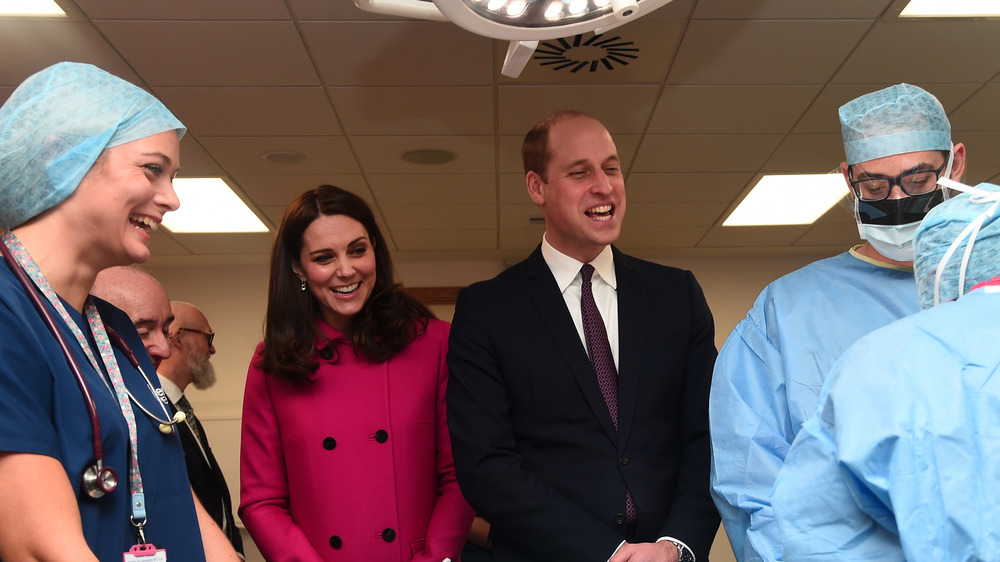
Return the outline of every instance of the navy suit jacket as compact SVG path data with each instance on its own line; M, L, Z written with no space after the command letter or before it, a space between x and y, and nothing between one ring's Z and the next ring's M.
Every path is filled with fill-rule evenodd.
M448 418L459 485L479 515L491 522L495 560L605 562L621 541L648 542L667 535L686 542L701 562L705 562L720 518L709 495L709 446L708 399L715 357L714 322L702 292L692 273L632 258L614 248L619 316L619 428L616 432L583 343L539 246L529 258L492 279L472 285L459 293L449 346ZM624 523L626 485L640 514L633 535Z

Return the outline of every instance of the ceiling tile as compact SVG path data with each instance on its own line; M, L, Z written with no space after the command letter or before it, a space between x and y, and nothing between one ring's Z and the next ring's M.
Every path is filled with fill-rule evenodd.
M181 139L180 148L181 167L178 176L183 177L218 177L225 173L216 161L213 156L209 154L192 133L188 133Z
M245 192L261 207L270 206L277 206L283 209L294 199L303 193L324 184L334 185L350 191L363 198L370 204L374 204L374 199L370 193L364 176L357 174L306 174L272 173L270 174L239 174L234 178Z
M843 59L861 38L870 24L863 21L696 21L691 22L667 80L668 84L824 84L840 65ZM790 48L790 45L808 45L808 48Z
M275 135L279 136L340 135L342 131L330 103L322 87L190 88L162 87L156 89L156 94L187 127L192 133L209 136L234 136Z
M954 141L963 143L966 147L970 166L981 167L1000 167L1000 131L952 131Z
M531 202L527 191L526 182L526 175L522 173L515 173L507 174L500 174L499 187L499 202L502 204L526 204Z
M877 23L845 61L831 81L835 83L871 83L875 78L883 83L916 82L922 83L975 82L988 81L1000 71L1000 58L974 55L1000 52L1000 35L997 31L996 22L984 20L963 20L957 21L897 20Z
M820 86L695 86L678 85L665 87L656 106L656 110L649 124L648 133L783 133L789 131L821 90Z
M641 202L627 205L624 223L637 228L653 228L665 226L702 226L706 227L714 225L724 211L728 202L710 202L696 203L680 202L662 203Z
M860 96L890 86L890 82L879 84L831 84L826 86L795 126L793 133L840 133L840 124L838 114L839 107ZM938 98L947 112L951 112L969 98L980 86L979 84L930 84L916 83Z
M630 201L674 202L729 202L743 190L754 175L746 172L731 172L691 173L682 172L680 173L634 173L629 176L627 186Z
M970 98L959 108L948 116L954 130L983 131L1000 129L1000 84L987 84Z
M178 22L120 21L102 20L94 23L151 86L309 86L318 84L318 78L296 28L294 22L226 22L210 21ZM169 48L149 48L153 46L169 45Z
M141 86L145 85L129 66L89 23L68 20L48 19L0 18L0 53L4 53L0 78L0 85L14 88L30 76L43 69L56 63L68 60L93 64L123 79Z
M783 136L776 134L738 134L720 135L716 134L660 135L648 134L645 138L637 156L632 172L727 172L754 171L760 168L767 157L772 153Z
M463 85L489 85L493 83L492 72L493 40L473 35L449 23L408 21L404 22L301 22L300 27L325 84L336 86L346 85L383 86Z
M497 205L497 190L494 176L490 174L411 175L369 175L368 180L375 198L383 205L428 205L432 204L451 205Z
M241 233L237 234L229 233L223 234L213 233L185 234L171 233L172 237L181 245L197 255L235 255L268 253L273 243L274 231L265 233Z
M767 161L762 169L765 173L798 174L802 173L819 174L830 172L836 170L839 174L839 166L845 157L842 136L838 134L793 134L786 137Z
M640 133L644 130L655 105L660 87L651 85L627 85L619 86L499 86L497 110L499 118L499 132L503 135L515 135L518 139L518 153L520 149L520 143L531 128L544 118L558 111L567 110L583 111L600 120L613 135Z
M845 250L861 242L855 222L850 224L832 225L814 225L801 237L793 243L796 246L815 246L842 245Z
M268 20L291 19L289 12L282 0L249 0L229 1L173 0L166 2L137 2L133 0L73 0L92 19L142 20Z
M219 137L205 136L198 138L202 145L211 152L220 165L231 175L235 176L239 173L259 174L287 173L292 174L351 174L360 172L352 151L344 137ZM267 161L263 158L264 154L272 151L290 151L303 153L307 157L298 163L275 163Z
M746 187L753 174L745 173L633 173L628 176L626 183L627 200L630 204L651 202L656 203L691 202L730 202Z
M286 0L291 11L298 20L305 21L313 20L330 21L361 21L384 20L405 20L405 18L376 14L362 10L355 5L353 1L349 0L332 1L328 0Z
M812 226L806 225L789 225L785 226L749 227L724 227L720 226L710 229L698 245L700 247L732 247L771 246L789 246L804 235Z
M772 0L714 0L710 2L698 2L692 17L696 19L874 19L879 17L894 0L842 0L832 1Z
M494 134L493 89L485 86L454 86L450 87L339 87L328 89L345 131L350 135L471 135Z
M368 174L443 174L466 173L493 173L495 169L495 150L492 136L363 136L351 138L351 143L362 170ZM406 162L400 158L406 152L421 149L432 149L449 151L458 155L455 160L443 164L430 166Z

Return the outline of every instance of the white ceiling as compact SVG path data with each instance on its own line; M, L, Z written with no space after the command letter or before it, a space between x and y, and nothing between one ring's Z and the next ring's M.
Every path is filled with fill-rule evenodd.
M898 20L904 0L675 0L652 14L608 33L603 47L577 45L572 38L544 44L517 80L499 75L507 43L478 37L450 23L397 20L361 11L346 0L56 0L72 14L68 19L0 18L0 101L30 74L60 60L88 61L151 90L190 128L182 143L182 176L222 175L273 230L267 234L156 234L153 263L203 263L265 260L283 209L294 196L323 182L346 187L371 201L398 260L518 259L539 243L542 227L528 221L539 214L525 193L519 153L522 136L537 120L558 109L581 109L601 119L616 138L626 172L629 209L619 246L645 258L838 253L858 238L852 215L838 206L812 226L722 228L720 224L762 173L822 173L836 169L843 157L835 108L857 95L900 81L919 84L938 95L952 119L955 140L968 145L970 183L1000 176L1000 22L993 20ZM458 154L454 161L434 166L407 163L400 155L415 149L444 149ZM278 150L299 151L307 158L292 164L264 161L263 153ZM600 61L612 50L636 56L597 64L565 65L552 60Z

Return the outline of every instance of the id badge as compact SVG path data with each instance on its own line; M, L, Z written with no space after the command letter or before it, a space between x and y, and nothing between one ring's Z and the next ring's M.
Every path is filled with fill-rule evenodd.
M128 552L123 554L123 562L167 562L167 557L166 550L157 548L151 544L139 544L131 547Z

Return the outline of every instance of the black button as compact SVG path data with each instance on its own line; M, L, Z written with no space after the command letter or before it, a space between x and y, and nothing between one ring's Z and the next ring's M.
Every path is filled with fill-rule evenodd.
M327 450L333 450L336 446L336 441L333 437L328 437L323 440L323 447Z
M616 514L614 520L616 525L624 525L626 521L626 518L624 514L618 513L620 514Z
M388 439L389 436L387 431L381 429L376 431L374 435L375 439L378 443L385 443Z
M330 537L329 542L330 546L334 549L340 549L342 546L342 539L338 536L335 535Z
M322 359L327 360L331 360L334 356L334 352L331 345L327 345L320 350L320 355Z
M384 541L388 543L393 542L396 537L396 532L391 528L387 528L382 531L381 536Z
M622 465L627 465L629 464L631 459L627 456L621 456L619 460Z

